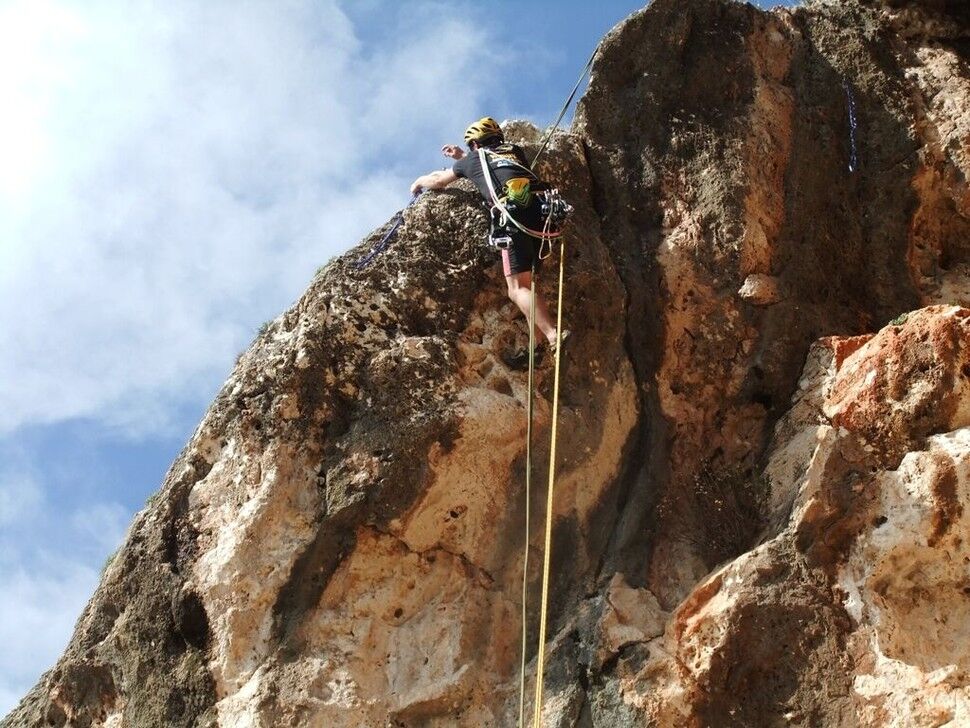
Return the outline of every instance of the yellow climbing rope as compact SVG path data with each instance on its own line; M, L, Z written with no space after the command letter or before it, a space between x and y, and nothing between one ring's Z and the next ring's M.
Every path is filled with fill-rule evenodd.
M530 546L532 447L534 400L535 346L535 315L536 271L533 265L530 283L529 348L529 366L528 379L525 508L525 546L522 581L522 610L521 617L522 631L520 677L519 728L525 728L525 682L527 658L527 622L529 550ZM536 697L537 712L532 725L538 726L538 712L541 708L542 678L544 666L543 644L545 640L551 546L552 508L554 490L558 403L564 269L564 244L560 244L560 263L557 308L557 330L555 360L553 411L549 473L549 482L545 539L542 599L542 611L540 620L539 657L537 670ZM552 219L550 215L545 222L544 232L548 232ZM549 240L545 237L543 244Z
M548 598L551 556L551 541L553 513L559 396L562 321L564 278L564 243L560 240L560 260L557 305L557 326L550 453L549 458L544 550L543 561L543 574L535 692L533 728L541 728L541 715L543 691L544 659L544 651L547 622Z
M557 299L557 317L551 440L549 459L540 625L538 644L534 708L532 728L541 728L544 667L544 647L546 634L551 556L551 541L553 514L559 395L564 274L564 238L550 234L551 214L547 219L541 235L523 228L506 211L491 186L490 175L485 174L493 200L520 230L540 239L539 257L542 258L542 245L549 244L550 248L547 255L551 254L552 238L560 241L560 260ZM532 444L534 397L535 301L536 271L533 265L530 289L528 399L527 412L528 419L527 432L525 500L525 549L523 561L521 622L522 632L520 675L519 728L525 728L525 678L526 670L528 569L529 565L531 500ZM534 168L558 127L586 74L590 72L596 53L594 49L554 123L542 140L529 168ZM481 162L484 170L486 162L482 153Z

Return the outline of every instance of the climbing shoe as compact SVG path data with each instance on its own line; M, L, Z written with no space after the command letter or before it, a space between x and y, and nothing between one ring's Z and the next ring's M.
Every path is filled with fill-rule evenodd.
M559 348L562 349L571 335L570 330L566 329L560 333L558 341ZM549 344L548 348L551 355L555 356L557 349L557 343L554 341Z

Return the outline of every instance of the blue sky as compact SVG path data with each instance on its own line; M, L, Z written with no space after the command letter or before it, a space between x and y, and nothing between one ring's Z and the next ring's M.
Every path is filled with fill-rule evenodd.
M284 3L174 0L166 3L65 0L0 0L0 160L0 328L0 594L0 716L4 715L60 654L109 554L117 547L133 514L145 504L255 330L298 298L318 266L382 223L406 201L412 177L445 163L437 151L442 143L459 140L466 122L485 114L550 123L599 37L642 3L604 0L597 2L413 2L293 0Z

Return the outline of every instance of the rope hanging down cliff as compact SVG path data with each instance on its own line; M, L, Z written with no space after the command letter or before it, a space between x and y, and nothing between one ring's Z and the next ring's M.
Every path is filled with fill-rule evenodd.
M547 623L549 581L551 558L551 538L554 496L561 353L562 349L562 322L565 248L563 239L560 235L559 266L552 423L548 478L540 623L538 639L536 679L532 728L540 728L544 677L544 648ZM527 414L528 418L526 451L525 518L525 529L522 586L522 632L520 680L519 728L525 727L525 686L527 627L528 558L530 542L532 440L534 408L535 330L536 271L533 265L530 290L528 399ZM534 167L560 124L579 87L591 68L596 54L594 49L553 124L545 136L529 167ZM553 212L553 204L551 201L543 232L548 234ZM498 198L490 188L496 203ZM550 241L549 237L543 236L543 241Z
M535 690L533 728L540 728L543 691L544 659L544 649L547 624L548 600L551 556L551 542L555 476L561 352L561 343L564 270L564 242L560 240L559 258L560 259L557 304L557 341L555 357L551 444L549 460L544 549L542 589Z

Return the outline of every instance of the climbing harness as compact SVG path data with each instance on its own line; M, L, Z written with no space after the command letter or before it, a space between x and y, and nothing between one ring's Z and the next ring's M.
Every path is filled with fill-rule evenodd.
M391 227L385 234L381 240L376 244L366 256L355 264L355 269L360 269L366 266L378 255L386 248L402 223L404 219L404 212L414 204L420 196L420 193L414 195L406 206L396 214L395 219Z
M486 149L478 148L478 155L492 204L491 213L492 229L489 239L492 245L501 249L506 249L511 246L511 237L512 227L534 238L544 241L559 238L562 233L562 225L573 209L561 196L557 188L532 193L529 179L525 177L512 178L505 186L505 195L501 197L497 194ZM512 212L527 209L533 202L533 195L537 195L541 198L542 211L547 223L542 231L530 229L516 219ZM529 204L522 205L521 200L527 200ZM526 167L521 168L531 173Z
M852 173L856 171L858 167L857 134L858 123L857 120L857 112L855 98L848 80L843 79L843 85L847 101L849 123L850 139L850 158L848 166L849 172Z
M514 216L516 212L528 209L506 199L503 206L493 205L490 211L490 223L489 244L499 249L509 249L512 243L512 233L516 229L541 240L539 258L546 259L551 253L551 241L561 235L561 229L566 219L573 209L561 196L557 188L532 194L539 196L539 213L546 222L542 231L533 231L520 224Z
M540 239L539 259L544 259L551 255L551 241L561 235L561 228L573 208L563 200L557 188L536 193L540 198L540 214L546 222L542 231L533 231L518 223L514 216L516 212L526 209L507 201L504 207L493 206L490 211L490 225L489 242L492 246L502 250L510 248L512 244L512 234L516 228L530 236Z

